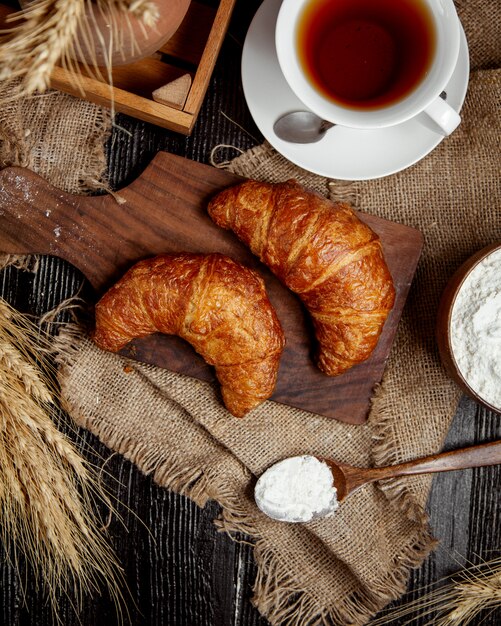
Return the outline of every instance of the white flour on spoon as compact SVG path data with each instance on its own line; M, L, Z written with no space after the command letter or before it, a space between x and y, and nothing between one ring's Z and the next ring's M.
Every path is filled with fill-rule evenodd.
M275 519L288 522L306 522L311 520L315 514L322 513L332 514L338 507L337 494L331 471L327 464L312 456L300 456L286 459L270 467L258 480L255 489L255 496L257 504L266 514Z

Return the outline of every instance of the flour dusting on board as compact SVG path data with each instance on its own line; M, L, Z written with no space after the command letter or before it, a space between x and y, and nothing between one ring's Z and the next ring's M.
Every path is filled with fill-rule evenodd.
M13 180L13 185L16 190L22 194L23 200L27 203L32 203L37 195L37 190L33 188L33 184L24 177L20 175L16 175Z

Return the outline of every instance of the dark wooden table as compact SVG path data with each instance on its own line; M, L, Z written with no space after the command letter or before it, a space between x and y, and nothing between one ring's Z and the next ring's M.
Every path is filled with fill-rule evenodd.
M185 498L159 488L120 455L113 455L107 463L108 487L121 504L118 508L123 520L112 519L109 534L122 565L136 606L130 603L130 624L137 626L263 626L267 623L250 604L255 570L251 547L245 543L236 543L214 529L213 519L218 513L218 505L210 503L202 510ZM208 164L212 148L221 143L245 150L260 143L263 139L253 122L244 100L240 77L240 57L247 28L260 0L239 0L199 120L191 137L187 138L121 115L108 144L109 173L112 186L118 189L136 177L158 150L165 150ZM500 556L501 516L501 468L497 466L435 476L428 507L435 534L441 546L410 579L410 598L419 597L421 587L470 564ZM41 314L77 292L83 280L76 270L62 261L46 257L35 275L9 268L0 273L0 295L24 312ZM0 624L44 626L53 623L53 617L43 595L37 592L32 574L21 562L17 572L7 560L0 547L2 567L0 574ZM501 417L463 398L446 443L447 449L501 438ZM103 591L103 595L85 599L83 612L77 617L66 598L61 599L63 625L110 626L118 622L112 605ZM478 617L472 624L496 626L501 623L500 610ZM86 431L82 438L104 459L112 453ZM226 158L238 155L236 151L226 150ZM412 622L423 626L427 620Z

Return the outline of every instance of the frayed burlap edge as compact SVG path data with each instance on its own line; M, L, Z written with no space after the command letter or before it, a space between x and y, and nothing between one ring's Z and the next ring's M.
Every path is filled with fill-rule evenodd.
M257 567L257 574L253 589L254 594L252 601L261 614L265 616L273 626L285 623L289 626L319 626L333 623L363 625L389 602L398 599L406 590L410 569L418 567L422 562L435 548L437 543L427 526L418 532L395 556L391 572L386 576L382 577L378 585L373 587L371 591L360 592L349 595L334 606L324 607L319 606L318 599L300 587L297 580L291 575L290 568L278 557L267 541L262 538L253 525L253 520L248 514L240 512L235 505L235 499L225 501L216 497L223 507L222 518L215 523L220 529L225 531L236 541L235 533L245 533L252 538L254 545L254 557Z
M150 475L157 484L187 497L203 508L209 499L217 501L222 507L221 516L213 521L220 532L226 532L234 541L245 542L252 541L257 571L252 602L273 626L286 623L290 626L322 626L333 622L358 625L364 624L387 603L398 598L405 592L410 568L418 567L430 552L435 549L436 543L427 524L423 525L395 555L391 571L371 590L350 595L334 606L321 607L316 597L305 591L291 574L290 567L280 559L260 532L254 514L250 513L243 496L236 494L221 475L198 467L188 466L174 453L167 454L149 451L146 446L135 442L87 416L83 415L77 406L68 399L70 395L65 390L66 370L73 367L85 329L78 323L69 323L62 327L54 343L53 350L60 373L61 395L63 399L63 407L80 425L93 433L100 441L132 462L146 475Z
M113 430L106 427L96 426L91 416L86 418L74 403L68 399L70 394L66 393L65 381L69 377L64 373L72 367L79 349L79 342L86 330L79 324L69 323L61 328L53 344L53 354L60 374L58 378L61 389L61 400L62 408L82 427L93 433L108 447L119 453L135 465L146 475L152 475L157 483L161 481L162 485L193 500L199 506L204 506L211 497L212 487L216 477L205 473L200 469L183 466L181 460L172 453L166 456L157 452L149 452L145 446L134 443L127 437L119 437Z
M86 195L103 191L112 193L107 178L107 165L103 147L110 135L112 126L114 113L108 108L95 105L55 90L50 90L45 94L32 96L24 100L12 100L3 112L3 116L9 120L9 124L0 123L0 168L15 166L27 168L45 178L53 185L67 192ZM64 110L65 103L73 104L78 107L85 122L85 110L92 111L95 118L84 142L75 149L84 148L85 157L79 164L78 168L71 175L52 159L41 158L40 145L57 129L54 122L46 126L37 121L37 112L47 112L50 120L52 110L56 105L62 107L63 114L68 112ZM0 84L1 93L9 90L8 84ZM64 114L61 124L65 129ZM74 121L72 114L69 119ZM65 131L71 132L71 127Z

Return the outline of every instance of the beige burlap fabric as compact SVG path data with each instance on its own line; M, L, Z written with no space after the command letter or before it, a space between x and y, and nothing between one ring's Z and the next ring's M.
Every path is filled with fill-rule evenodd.
M498 0L454 0L458 14L464 28L469 45L470 63L472 69L495 69L501 67L501 52L500 31L501 5Z
M437 451L441 447L460 394L441 369L435 348L434 324L438 298L449 277L462 260L484 245L501 238L500 119L501 70L475 72L472 78L460 128L423 161L399 174L381 180L347 183L328 181L297 169L265 144L233 161L232 171L262 180L283 180L293 176L335 198L349 199L359 209L417 227L425 235L425 248L382 386L377 391L368 425L350 426L268 401L243 420L232 418L221 406L218 391L210 385L156 368L130 362L130 369L121 358L100 351L74 331L62 337L60 379L70 412L78 422L153 476L159 484L188 495L202 506L211 497L222 504L221 526L229 532L242 531L253 537L258 571L254 599L258 608L274 624L363 624L381 607L404 591L410 566L417 566L434 545L423 513L431 478L389 482L382 488L371 485L352 496L335 517L301 525L276 524L257 511L251 495L255 477L271 464L284 457L306 453L326 455L357 465L392 463Z
M364 624L371 615L404 590L410 567L418 565L434 545L423 512L431 481L426 478L367 487L353 496L334 518L303 525L286 525L273 522L258 512L251 496L255 479L269 464L293 454L314 453L361 465L396 462L440 449L460 394L440 368L433 338L434 315L441 290L454 269L466 256L501 236L500 70L474 72L459 129L427 158L400 174L376 181L348 183L328 181L297 169L265 145L248 152L230 166L233 171L263 180L283 180L292 176L334 198L348 199L360 209L420 228L425 237L425 247L383 383L377 392L368 425L352 426L269 402L243 420L234 419L222 408L217 388L164 370L129 362L97 350L76 328L68 328L59 341L60 379L70 413L81 424L99 436L111 448L125 455L159 484L188 495L202 506L211 497L222 504L221 527L232 533L241 530L254 540L258 574L255 586L255 605L274 624ZM13 108L20 121L12 126L12 114L0 119L1 157L5 164L13 162L32 166L61 187L76 191L75 183L100 177L81 173L85 145L72 146L70 152L78 155L76 164L67 166L66 146L50 138L68 136L56 123L50 135L24 148L31 127L22 108ZM457 4L470 44L472 67L500 67L499 28L501 8L497 0L460 0ZM87 115L84 103L67 114L55 113L53 120L66 125ZM45 160L49 170L39 167L36 155ZM97 133L95 146L104 140ZM97 120L94 129L105 128ZM59 165L49 168L57 156Z
M56 91L51 91L45 94L23 99L4 102L9 96L5 89L0 91L0 167L17 165L30 168L48 180L54 185L70 193L86 193L105 187L104 178L106 170L106 162L104 142L111 128L111 114L109 110Z

